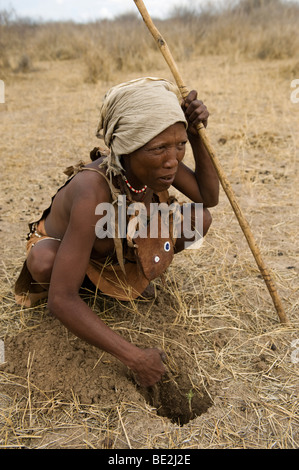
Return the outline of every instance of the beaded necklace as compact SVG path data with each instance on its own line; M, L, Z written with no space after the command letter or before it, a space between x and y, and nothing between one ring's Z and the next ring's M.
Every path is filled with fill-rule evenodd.
M131 191L137 194L144 193L146 191L147 187L147 185L145 185L142 189L138 190L137 190L134 188L132 186L127 179L127 178L124 177L124 180L127 185Z

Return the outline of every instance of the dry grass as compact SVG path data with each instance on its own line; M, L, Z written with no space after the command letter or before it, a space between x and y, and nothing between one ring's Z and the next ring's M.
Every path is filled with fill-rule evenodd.
M290 83L296 70L296 56L286 58L282 48L279 60L269 53L264 61L228 50L226 55L198 57L195 47L190 58L179 62L179 68L188 79L187 87L198 89L211 114L208 132L252 228L267 264L271 269L291 324L288 328L281 326L268 293L228 202L222 192L219 206L213 209L213 226L200 251L181 253L170 268L164 286L158 281L159 297L156 302L97 302L91 295L86 299L111 327L139 345L157 345L166 349L170 374L178 384L181 376L188 378L194 389L205 390L213 403L207 412L181 427L157 412L124 376L118 383L118 364L112 361L110 370L106 357L100 370L108 376L102 382L113 380L120 389L112 391L101 403L88 404L74 391L71 398L58 391L37 390L33 368L36 360L45 360L38 348L28 354L25 374L21 375L8 368L0 370L0 447L5 448L138 448L187 449L204 448L289 449L298 447L298 363L292 362L293 341L299 338L298 305L298 249L296 242L298 231L297 203L298 199L298 106L290 102ZM14 281L24 258L24 237L29 219L47 205L49 198L64 179L62 172L65 167L82 158L88 160L88 152L99 142L94 138L99 101L109 85L141 74L170 76L162 65L148 69L146 60L138 67L129 71L113 66L110 74L101 78L96 70L94 79L86 80L86 66L84 56L52 61L55 55L47 56L44 48L45 58L28 55L33 64L29 70L8 78L5 105L0 105L2 142L0 147L3 170L1 174L1 231L3 252L1 276L0 339L40 330L48 319L46 304L26 311L15 305L12 293ZM30 32L28 42L34 45L38 34L42 37L48 27L55 29L55 25L43 25ZM156 57L149 38L145 35L144 46L150 48L150 57ZM11 64L19 55L8 54L7 58ZM113 60L104 53L99 53L99 59ZM189 151L185 159L192 164ZM118 62L114 49L113 64Z
M153 68L164 67L155 45L150 39L141 19L136 14L125 14L112 21L104 20L86 24L75 24L71 22L38 24L17 18L13 12L2 11L0 15L1 48L0 57L0 74L5 77L9 72L26 72L33 68L36 63L42 61L83 59L85 63L84 79L94 83L100 80L113 80L119 72L143 72ZM279 59L292 58L298 55L299 43L297 31L299 12L298 4L285 3L280 0L241 0L236 6L236 2L227 2L221 11L214 10L209 4L200 10L179 8L174 11L170 19L163 21L157 21L157 26L163 30L163 35L172 45L175 57L179 60L208 55L227 55L235 59L242 57L250 59Z

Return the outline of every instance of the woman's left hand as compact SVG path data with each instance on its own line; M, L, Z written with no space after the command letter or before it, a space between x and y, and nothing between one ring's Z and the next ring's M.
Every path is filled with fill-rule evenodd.
M202 122L205 127L207 127L208 121L209 113L206 107L203 102L197 99L197 92L193 89L188 95L183 102L182 107L188 122L188 133L194 135L198 135L197 125Z

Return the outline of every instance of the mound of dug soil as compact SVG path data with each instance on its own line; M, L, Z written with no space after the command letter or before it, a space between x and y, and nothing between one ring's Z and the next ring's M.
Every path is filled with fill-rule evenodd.
M82 341L70 333L56 318L46 317L38 326L24 331L15 336L5 340L5 357L6 363L1 367L3 371L23 379L25 384L30 380L31 398L38 397L40 393L57 397L64 401L75 399L81 404L91 405L96 404L109 407L120 400L124 400L147 403L156 409L157 415L169 418L171 422L181 426L205 412L212 404L210 399L206 392L194 387L188 375L189 369L186 358L182 358L182 367L180 373L176 376L169 371L160 382L153 387L146 388L140 387L135 383L129 370L113 357Z

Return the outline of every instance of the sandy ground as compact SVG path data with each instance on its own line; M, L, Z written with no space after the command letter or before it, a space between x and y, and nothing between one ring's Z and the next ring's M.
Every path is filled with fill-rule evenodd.
M127 369L115 359L74 337L55 319L50 316L45 304L32 309L22 309L14 304L13 285L24 259L27 224L47 206L51 196L65 179L63 169L81 159L88 161L90 150L99 143L95 136L100 101L104 93L113 83L87 84L83 64L74 61L36 64L30 73L16 76L6 84L6 104L0 104L1 154L1 227L2 253L0 335L5 345L5 362L0 368L0 447L37 448L182 448L298 448L298 364L295 340L299 340L298 321L298 127L299 105L291 103L291 61L269 62L237 62L226 57L212 57L179 65L188 87L196 89L210 110L209 135L260 247L266 264L271 270L291 325L287 327L281 325L265 285L223 190L219 205L212 210L213 225L201 249L180 254L169 269L164 283L155 281L156 298L150 301L118 302L84 293L87 302L114 330L141 347L161 347L166 351L168 372L163 382L148 390L138 387ZM152 70L147 74L169 77L167 71ZM137 77L132 74L119 76L118 82ZM185 160L192 163L189 150Z

